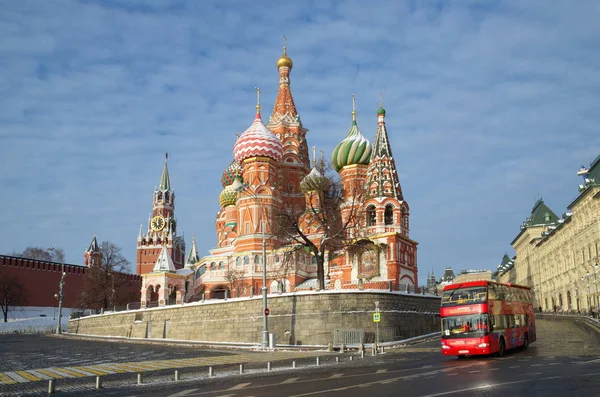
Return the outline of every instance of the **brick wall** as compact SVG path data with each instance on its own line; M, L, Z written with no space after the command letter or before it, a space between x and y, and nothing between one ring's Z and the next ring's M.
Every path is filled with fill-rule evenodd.
M25 306L48 307L57 306L58 302L54 295L58 293L61 271L61 263L10 256L0 255L0 274L7 274L17 277L21 283L28 291L28 300ZM63 268L65 272L63 306L69 308L77 308L80 294L83 290L85 275L87 267L79 265L65 264ZM141 287L141 277L137 275L120 273L120 277L126 279L132 292L133 300L139 302Z
M350 293L300 293L269 296L269 331L274 333L278 344L315 345L324 345L333 340L333 331L337 328L361 328L365 330L367 342L375 336L375 325L373 321L374 302L378 300L381 314L380 330L387 335L393 335L395 340L439 331L439 298L390 292L359 291ZM116 313L70 320L68 332L81 334L143 338L147 337L218 342L235 342L258 343L263 329L262 304L261 296L256 298L222 301L198 302L184 305Z

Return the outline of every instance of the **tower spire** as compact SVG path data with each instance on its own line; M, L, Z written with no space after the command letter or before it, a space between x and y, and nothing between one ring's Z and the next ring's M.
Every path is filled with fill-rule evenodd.
M355 100L355 96L356 95L352 94L352 124L355 125L356 125L356 115Z
M260 89L259 87L255 87L256 92L257 96L256 115L256 119L261 119L260 106Z
M313 167L316 167L316 146L312 146L313 156Z
M170 180L168 170L168 152L166 152L165 155L165 161L163 170L159 186L159 190L164 191L170 191L171 189Z
M369 163L368 173L369 177L368 186L376 186L376 189L370 188L369 193L369 198L380 197L393 197L399 200L404 200L394 159L388 137L387 128L384 121L385 111L381 106L377 112L378 120L378 124L370 162ZM386 184L389 188L385 188Z

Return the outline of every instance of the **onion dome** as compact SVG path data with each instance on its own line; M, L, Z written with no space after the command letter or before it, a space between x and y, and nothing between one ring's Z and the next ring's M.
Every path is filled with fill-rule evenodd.
M233 150L235 161L242 165L244 160L253 157L268 157L278 162L282 159L283 149L282 144L275 134L268 129L262 121L260 113L260 103L258 99L256 118L250 127L245 131L241 135L235 144ZM257 87L258 98L261 92Z
M307 193L311 191L320 191L326 185L327 179L317 167L313 167L310 173L303 178L300 184L300 188L303 193Z
M385 116L386 112L384 108L383 109L382 104L380 104L380 106L378 110L377 111L377 115L380 116Z
M352 125L346 137L335 148L332 155L332 163L336 171L340 171L344 167L349 165L362 164L367 165L369 162L372 150L370 142L363 135L358 128L356 120L356 114L353 95Z
M224 188L219 197L219 202L222 208L231 205L235 205L237 199L237 195L240 187L242 185L240 176L237 174L232 183Z
M291 70L293 66L293 62L292 59L287 56L286 47L287 46L284 46L283 51L283 55L278 59L277 63L277 67L278 69L282 67L287 67Z
M224 171L221 178L221 182L223 187L225 187L231 184L234 180L237 174L241 174L242 170L238 163L234 160L230 163L230 164Z

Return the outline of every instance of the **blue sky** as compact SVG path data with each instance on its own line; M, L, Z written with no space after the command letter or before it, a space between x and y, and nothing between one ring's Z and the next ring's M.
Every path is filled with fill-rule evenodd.
M600 79L600 4L596 1L557 2L409 1L113 1L0 1L0 184L3 188L0 210L0 253L18 252L31 245L63 247L70 263L82 263L82 255L94 234L121 247L134 266L136 238L140 223L145 225L152 207L152 193L160 178L165 151L169 151L169 168L177 199L176 216L189 246L193 231L202 255L217 242L214 227L222 170L230 163L235 140L254 120L255 86L261 86L264 114L270 114L279 82L275 63L282 50L282 33L288 37L288 53L294 62L291 81L295 102L308 133L309 144L325 151L327 158L351 126L351 93L356 95L359 128L371 142L375 135L379 90L383 92L390 138L405 198L411 207L411 237L419 242L420 283L432 268L439 277L447 265L456 269L495 268L505 252L513 253L510 244L539 195L559 215L577 195L577 168L590 163L600 152L600 116L598 110Z

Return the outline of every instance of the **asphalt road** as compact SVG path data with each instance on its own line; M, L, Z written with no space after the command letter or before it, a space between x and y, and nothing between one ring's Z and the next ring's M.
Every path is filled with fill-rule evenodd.
M539 319L537 323L538 340L527 349L510 352L505 357L478 357L461 359L441 356L437 340L387 351L374 357L367 354L363 360L354 354L352 362L349 354L322 355L322 366L316 366L314 356L297 359L298 369L291 369L291 358L273 362L272 371L267 372L263 362L257 360L253 366L249 363L245 374L239 375L238 364L215 367L215 376L210 378L206 373L198 374L196 370L182 373L182 381L172 382L172 376L164 373L146 379L143 385L133 386L133 374L122 374L130 378L117 380L97 392L91 384L62 388L55 395L82 396L94 395L113 396L168 396L172 397L195 396L245 397L294 396L401 396L405 397L464 396L600 396L600 334L581 323L560 319L553 320ZM199 349L194 355L216 353L216 357L221 357L222 352ZM267 352L262 360L271 359ZM172 347L166 347L167 356ZM147 349L158 349L149 345ZM341 363L335 362L336 355ZM264 353L256 353L257 358Z

